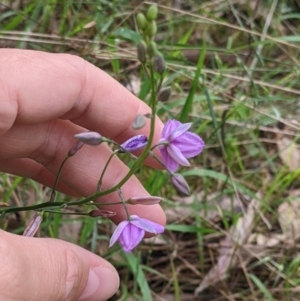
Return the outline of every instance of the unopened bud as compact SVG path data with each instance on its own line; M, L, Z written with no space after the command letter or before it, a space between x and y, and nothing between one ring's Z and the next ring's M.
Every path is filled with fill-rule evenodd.
M164 57L163 58L162 54L157 54L154 58L153 62L153 66L155 71L160 74L163 74L166 68Z
M97 217L101 216L102 217L111 217L116 215L116 213L111 211L106 210L102 210L101 209L97 210L92 210L89 214L89 216L93 217Z
M146 136L142 135L137 135L133 137L126 141L122 144L120 145L121 147L121 152L122 150L122 149L127 151L130 152L140 149L147 145L148 141L148 139Z
M151 205L160 203L163 199L163 198L155 196L151 196L147 197L132 197L125 202L132 205L140 204L141 205Z
M171 88L172 87L169 86L161 88L157 96L157 99L162 102L164 102L168 101L171 95Z
M137 52L138 58L141 63L145 63L147 59L146 52L146 46L145 42L142 41L138 43L137 48Z
M85 132L81 133L74 135L75 138L80 141L86 144L94 146L101 144L102 140L102 138L100 134L96 132Z
M80 141L79 141L75 143L72 147L68 153L68 155L69 157L74 156L77 152L79 150L83 147L84 143Z
M158 14L158 9L156 4L152 5L151 5L148 10L146 16L149 21L152 21L156 19Z
M147 34L151 37L155 36L155 35L157 32L157 25L155 21L150 21L152 22L148 24L147 27Z
M140 30L144 30L147 24L147 21L145 15L142 13L138 13L136 17L138 27Z
M9 207L9 204L8 203L0 202L0 208L7 207Z
M171 182L173 186L176 190L178 192L184 195L189 196L190 194L190 189L188 184L183 176L179 174L174 174L171 178Z
M31 221L24 231L23 234L23 236L32 237L35 235L43 219L41 215L40 214L36 214L34 218Z
M132 128L135 130L138 130L142 128L146 125L146 117L143 115L137 115L135 119L132 124Z
M147 52L150 58L154 57L158 52L157 44L153 41L151 41L147 48Z

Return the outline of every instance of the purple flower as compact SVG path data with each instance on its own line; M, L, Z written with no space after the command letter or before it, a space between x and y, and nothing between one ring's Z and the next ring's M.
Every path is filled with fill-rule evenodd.
M121 143L121 148L127 150L125 151L131 152L139 149L144 147L148 142L148 138L146 136L142 135L137 135L133 137L126 141L122 144Z
M201 153L205 145L204 141L197 135L193 133L188 131L192 124L190 123L183 124L176 120L169 120L165 125L162 131L161 138L158 142L162 144L159 146L163 162L166 166L171 172L175 172L179 167L179 165L186 166L190 166L190 165L187 159L194 157Z
M111 238L109 246L110 247L118 241L122 245L124 252L131 252L140 242L143 238L146 232L157 234L164 232L164 227L158 224L153 222L146 219L141 218L136 215L130 216L130 220L126 220L120 223L117 227Z

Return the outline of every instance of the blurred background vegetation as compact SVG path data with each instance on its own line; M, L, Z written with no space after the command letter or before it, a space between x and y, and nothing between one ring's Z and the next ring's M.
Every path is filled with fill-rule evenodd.
M158 104L158 114L162 119L175 118L193 123L193 130L203 138L207 146L203 153L192 162L192 167L181 171L193 189L190 197L179 196L168 183L168 178L164 172L143 168L137 175L151 194L163 196L168 222L166 233L156 238L146 241L132 254L124 254L118 246L108 249L108 243L113 225L107 220L77 217L64 217L54 214L45 219L37 236L59 237L78 244L110 260L118 269L121 279L120 290L111 300L155 300L159 301L222 300L300 300L300 177L299 121L300 107L300 0L172 0L156 1L159 7L157 43L169 67L163 84L172 86L172 96L170 102ZM136 46L140 38L136 30L135 14L146 10L152 2L133 0L1 0L0 5L0 47L70 53L84 58L104 70L142 99L147 99L150 87L149 81L140 70L136 54ZM16 205L32 204L46 200L52 190L30 180L1 173L1 201ZM33 213L21 213L5 217L0 227L16 233L22 233ZM60 194L57 200L69 198Z

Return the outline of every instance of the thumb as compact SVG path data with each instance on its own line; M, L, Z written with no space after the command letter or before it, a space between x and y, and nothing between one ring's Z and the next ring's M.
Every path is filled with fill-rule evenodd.
M42 300L47 301L97 301L106 300L112 296L117 290L119 283L119 278L117 273L112 265L100 257L78 246L60 240L44 238L36 238L19 236L0 230L0 300L5 301L10 301L14 300L23 301L38 301Z

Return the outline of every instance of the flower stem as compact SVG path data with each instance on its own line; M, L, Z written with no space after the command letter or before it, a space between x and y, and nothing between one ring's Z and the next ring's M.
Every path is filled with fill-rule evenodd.
M118 189L118 194L122 202L125 209L126 214L127 216L127 220L130 220L130 215L128 211L128 209L123 196L121 189Z
M72 215L85 216L89 216L89 213L77 212L78 213L74 212L65 212L54 210L50 210L46 209L45 211L44 209L44 212L53 213L64 215Z
M40 204L30 206L18 207L11 207L3 208L1 214L15 212L19 211L23 211L38 210L50 207L51 208L57 208L63 206L67 205L66 204L65 202L52 202L48 201Z
M57 174L53 188L50 196L50 201L48 202L54 202L55 200L56 193L56 189L60 175L63 167L66 162L70 157L71 156L67 155L60 166L60 167Z
M167 171L172 174L173 173L169 171L167 166L163 163L161 159L160 159L151 151L149 152L151 156L152 157L156 160L162 165L165 167L166 171Z
M160 79L156 89L156 93L157 95L160 90L163 82L163 77L164 76L160 75Z
M103 178L109 164L113 157L118 151L119 150L117 150L113 152L110 156L108 160L105 165L100 177L98 182L97 185L97 189L95 190L99 191L101 190L102 182Z

